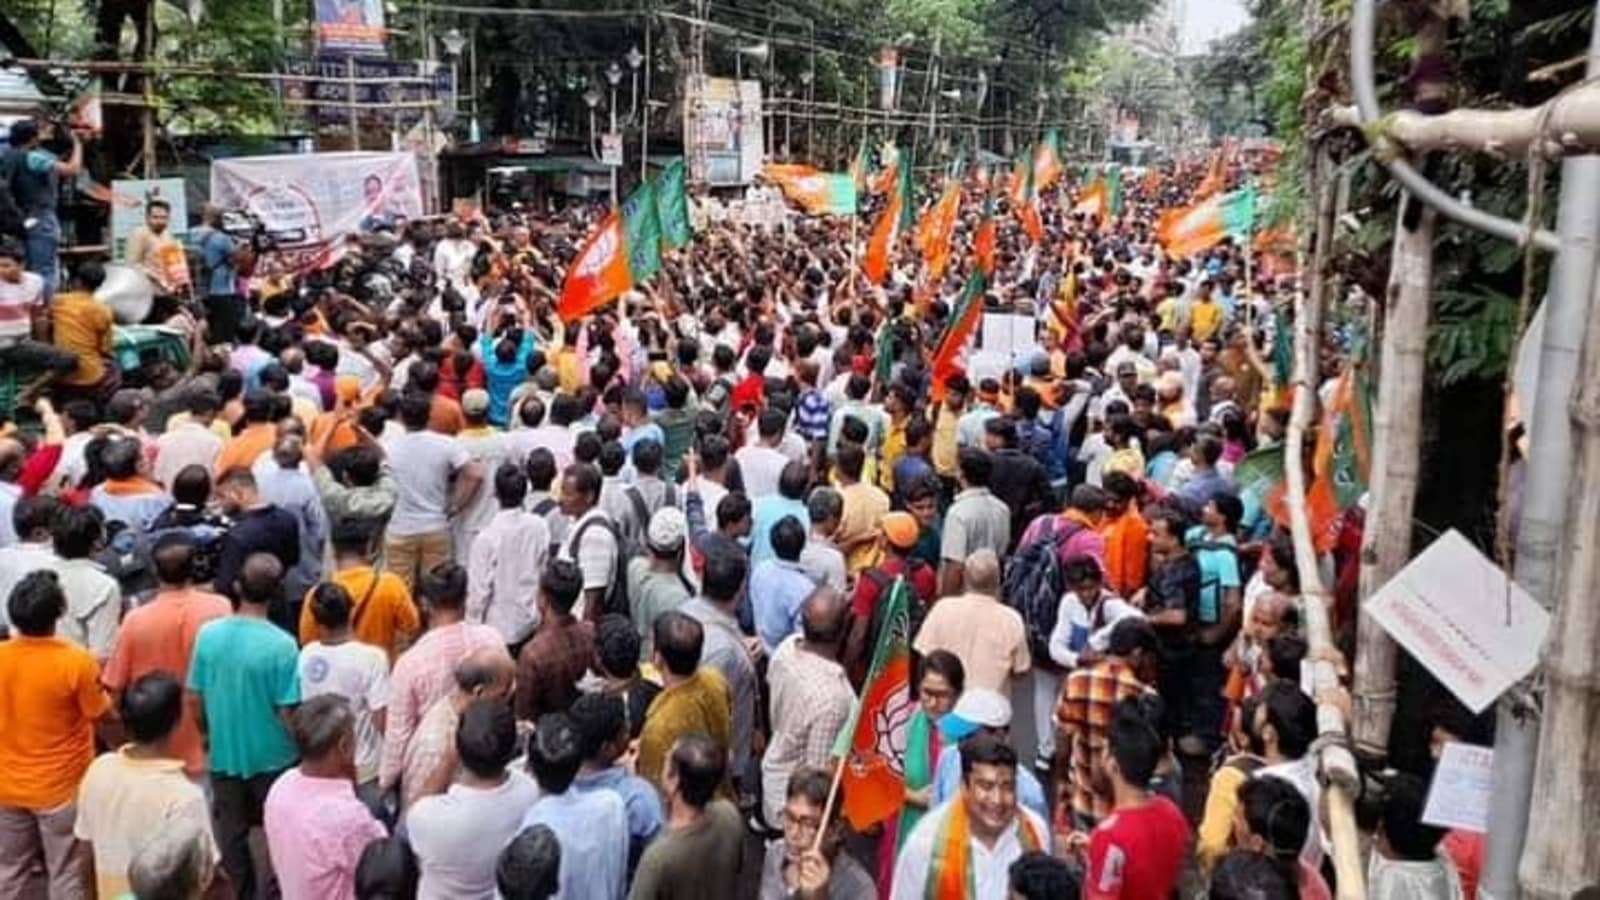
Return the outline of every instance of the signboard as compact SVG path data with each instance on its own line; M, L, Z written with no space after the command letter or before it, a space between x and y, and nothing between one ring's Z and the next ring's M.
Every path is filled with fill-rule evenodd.
M623 142L621 134L612 132L602 135L601 150L601 160L604 165L615 167L623 166Z
M314 0L318 41L323 52L351 55L381 55L385 53L385 19L384 0Z
M1486 747L1452 742L1445 745L1431 783L1421 821L1426 824L1448 829L1457 828L1479 833L1486 833L1492 783L1493 749Z
M686 101L685 140L693 181L714 186L748 185L760 170L764 155L760 82L750 80L740 81L702 76L689 79L689 93Z
M380 108L383 104L415 103L453 97L451 68L433 61L395 61L384 59L355 59L352 73L350 59L325 57L311 59L290 59L285 64L287 74L308 77L304 80L285 80L282 88L285 101L306 110L306 114L321 125L348 126L351 96L357 104L374 104L358 109L359 120L386 128L393 124L405 127L422 121L424 110L419 106Z
M1475 714L1484 710L1504 691L1535 668L1551 616L1457 531L1449 530L1397 574L1366 602L1372 618Z
M171 215L167 233L181 241L189 232L185 182L181 177L151 180L114 180L111 186L111 214L110 219L114 259L124 259L127 239L137 227L144 223L146 205L150 200L161 199L171 205Z
M319 268L335 261L346 236L398 217L414 218L424 214L416 157L408 153L347 152L216 159L211 168L210 202L225 208L242 208L259 217L270 231L295 235L276 250L278 258L297 271Z
M995 313L984 313L981 322L981 333L982 347L985 352L1001 354L1008 360L1013 361L1021 355L1037 350L1036 322L1033 316Z

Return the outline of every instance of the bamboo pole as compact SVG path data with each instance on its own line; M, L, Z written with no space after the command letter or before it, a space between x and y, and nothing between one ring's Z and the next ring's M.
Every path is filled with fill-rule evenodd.
M1306 290L1296 296L1294 398L1285 443L1286 496L1302 595L1302 611L1311 662L1319 732L1319 769L1327 784L1323 790L1328 828L1333 844L1333 862L1337 877L1339 900L1365 900L1366 892L1353 804L1360 779L1354 757L1346 745L1346 721L1336 699L1341 695L1328 612L1331 596L1321 580L1306 505L1306 481L1302 463L1306 432L1312 417L1317 388L1326 270L1333 227L1333 189L1328 177L1326 156L1319 150L1310 174L1317 202L1312 255Z

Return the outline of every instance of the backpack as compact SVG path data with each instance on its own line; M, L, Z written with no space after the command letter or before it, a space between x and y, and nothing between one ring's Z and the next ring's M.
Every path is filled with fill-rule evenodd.
M629 502L637 527L620 529L624 550L628 558L645 554L649 551L644 538L652 512L637 485L629 485L624 488L624 494ZM668 482L665 486L662 504L659 508L674 507L679 505L676 485Z
M1060 602L1066 588L1061 562L1060 545L1071 538L1083 526L1070 520L1066 522L1066 531L1058 537L1059 516L1052 514L1046 521L1041 532L1031 541L1019 546L1005 565L1002 586L1006 602L1020 614L1024 623L1029 649L1036 665L1054 668L1049 651L1049 640L1057 622Z
M592 527L599 526L610 532L617 548L616 555L609 585L603 600L602 608L598 610L585 610L585 619L596 621L603 615L615 613L627 616L630 611L626 579L626 561L629 557L624 538L615 524L607 517L589 519L574 530L567 540L568 555L576 564L580 560L579 549L585 533Z

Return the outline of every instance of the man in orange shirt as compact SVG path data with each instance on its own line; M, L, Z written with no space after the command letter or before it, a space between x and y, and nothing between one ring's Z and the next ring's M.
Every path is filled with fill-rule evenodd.
M1140 483L1128 474L1116 470L1103 475L1103 487L1110 497L1101 531L1105 545L1105 577L1107 586L1121 597L1131 597L1145 586L1148 568L1149 538L1148 526L1141 513L1138 502L1142 492Z
M82 897L90 894L74 835L77 787L94 757L94 725L109 709L109 699L100 686L98 667L89 652L55 635L56 623L66 611L66 597L54 572L37 570L24 577L6 600L13 636L0 644L0 707L0 795L0 897ZM37 882L35 871L42 865L48 876L48 887Z
M244 398L244 429L224 445L214 464L213 471L218 478L234 469L239 468L248 470L262 454L271 450L276 440L276 425L281 407L284 415L289 414L288 398L279 398L265 391L253 391Z
M430 408L427 428L431 431L450 436L456 435L467 426L460 403L440 392L440 373L438 365L430 361L422 360L411 363L407 388L423 392L430 396Z
M129 612L117 633L101 680L116 698L135 680L150 672L163 669L185 683L196 635L201 625L232 612L230 602L221 595L197 589L194 584L196 546L192 538L184 531L172 531L158 538L151 554L159 586L151 601ZM169 743L173 753L183 760L185 773L192 777L203 776L207 769L204 743L187 703Z
M331 581L345 588L352 600L350 616L353 637L358 641L381 648L388 654L391 664L413 642L421 628L420 616L406 582L393 572L375 570L371 562L375 538L372 521L345 518L334 525L331 537L335 568ZM306 645L318 639L321 631L315 621L309 591L305 602L301 604L298 631L299 643Z
M59 349L74 354L79 361L75 370L57 376L54 383L59 402L64 402L63 388L72 398L97 399L114 388L112 373L107 361L111 357L114 320L110 308L95 298L92 293L104 282L105 272L100 262L88 261L77 267L69 290L57 296L50 308L53 342Z

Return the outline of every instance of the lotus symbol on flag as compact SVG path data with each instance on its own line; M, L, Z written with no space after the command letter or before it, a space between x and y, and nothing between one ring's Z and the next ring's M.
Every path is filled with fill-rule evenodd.
M904 759L906 751L907 729L911 718L917 707L905 685L900 685L885 700L884 704L875 714L874 728L877 738L873 750L897 777L904 778Z
M584 278L596 276L610 260L616 251L616 243L619 237L616 229L606 227L596 237L595 243L579 262L573 274L578 277Z

